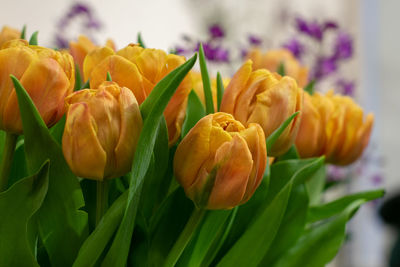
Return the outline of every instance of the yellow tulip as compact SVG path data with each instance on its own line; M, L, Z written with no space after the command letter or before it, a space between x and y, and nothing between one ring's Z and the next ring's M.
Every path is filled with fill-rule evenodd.
M210 114L201 119L189 132L179 145L176 151L174 161L174 171L176 178L185 190L187 196L199 207L209 209L229 209L244 203L249 200L261 182L266 165L267 154L264 134L262 129L258 124L252 123L246 128L229 114L220 112L214 114Z
M245 125L252 123L256 123L260 124L264 131L266 137L270 136L284 121L294 113L302 110L303 92L297 85L295 80L287 76L283 77L275 73L272 73L265 69L252 71L252 61L248 60L235 74L225 91L221 105L221 111L229 113ZM293 143L297 133L300 121L299 114L289 125L275 143L268 154L275 157L281 155L287 151Z
M296 147L301 157L312 157L325 155L326 161L338 165L347 165L352 163L359 158L369 141L374 119L373 114L368 114L364 120L363 110L350 97L338 95L334 95L332 90L325 95L315 93L311 96L305 93L304 111L298 135L296 139Z
M185 62L185 57L170 54L166 54L164 51L156 49L146 49L134 44L132 44L116 52L109 48L105 47L97 49L88 54L84 62L84 73L85 79L90 79L90 83L91 87L97 87L102 81L106 80L107 72L109 72L113 81L117 82L120 86L124 86L133 91L140 105L144 101L157 83L171 71ZM182 126L185 116L188 95L191 89L191 80L189 74L182 82L166 107L164 114L167 124L169 136L169 141L170 145L174 144L178 139L180 135Z
M87 54L97 48L99 47L93 43L89 38L83 35L80 35L77 41L71 41L69 44L69 51L72 56L73 56L74 60L78 66L81 73L82 78L83 76L83 62ZM108 47L116 51L116 47L114 42L110 39L109 38L106 42L106 47Z
M191 72L192 83L192 87L193 89L196 93L200 100L204 105L205 107L205 101L203 85L201 73L199 72ZM212 97L213 95L214 110L217 110L217 79L212 77L211 81ZM228 84L229 84L230 80L229 78L224 78L222 79L223 83L225 89Z
M289 50L285 49L274 50L270 50L263 54L260 49L256 48L247 53L247 58L252 60L254 64L253 67L255 69L259 69L264 68L269 70L273 72L277 71L281 63L284 65L285 71L285 75L289 76L295 79L300 87L306 86L308 82L308 68L301 65L297 59L293 55Z
M10 76L11 74L18 78L32 99L45 123L49 126L54 125L63 115L65 111L64 98L73 91L75 80L75 71L72 56L65 52L58 52L54 50L37 46L28 45L27 41L17 39L5 43L0 51L0 128L6 131L18 134L22 133L22 124L18 107L18 103L15 91Z
M73 172L78 176L98 180L108 179L118 177L126 173L130 170L135 150L142 127L142 120L138 103L134 95L128 88L120 87L115 82L103 82L98 89L87 89L75 92L66 98L66 104L68 108L65 127L62 142L62 146L65 159Z
M3 45L3 44L11 40L19 39L21 35L21 32L18 30L4 25L0 33L0 49Z

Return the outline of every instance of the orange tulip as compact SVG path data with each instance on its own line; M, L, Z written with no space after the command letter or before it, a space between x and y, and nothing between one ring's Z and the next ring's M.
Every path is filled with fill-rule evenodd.
M83 61L87 54L97 48L98 48L89 38L83 35L79 35L77 42L73 41L72 40L69 44L69 51L72 56L73 56L74 60L78 66L81 73L81 77L83 77ZM114 42L110 39L109 38L106 42L106 47L108 47L116 51L116 47Z
M303 95L302 91L297 85L295 80L287 76L283 77L275 73L272 73L265 69L252 71L252 61L248 60L235 74L225 91L221 105L221 111L229 113L245 125L252 123L256 123L260 124L264 131L266 137L270 136L284 121L294 113L302 109ZM289 125L275 143L268 154L275 157L281 155L287 151L293 143L297 133L300 121L298 115Z
M368 114L364 120L362 108L357 105L350 97L338 95L334 95L332 90L325 95L316 93L311 96L305 93L305 97L304 110L299 132L296 139L296 147L301 157L311 157L325 155L327 162L339 165L347 165L353 163L362 153L369 141L374 119L373 114Z
M27 41L18 39L5 43L0 51L0 128L6 131L18 134L22 133L22 124L16 94L10 76L11 74L18 78L32 99L45 123L49 126L54 125L63 115L65 111L64 102L64 98L72 92L75 81L75 71L72 57L67 52L58 52L54 50L37 46L29 45Z
M132 44L116 52L109 48L105 47L97 49L88 54L84 62L84 73L85 79L90 79L90 85L95 88L102 82L106 80L107 72L109 72L113 81L117 82L120 86L124 86L132 90L140 105L150 93L156 84L171 71L185 62L185 57L170 54L166 54L164 51L156 49L146 49L134 44ZM166 107L164 114L167 124L169 136L169 141L170 145L174 144L179 138L186 111L187 102L187 98L191 89L191 80L189 74L182 82Z
M0 33L0 49L3 45L3 44L11 40L19 39L21 35L21 32L18 30L4 25Z
M257 124L252 123L246 128L229 114L220 112L205 116L192 128L179 145L176 151L174 161L174 171L176 178L185 190L187 196L199 207L209 209L229 209L244 203L249 200L261 182L266 165L267 154L264 134L262 128Z
M118 177L126 173L130 170L135 150L142 127L142 120L138 104L136 98L128 88L120 87L115 82L103 82L98 89L87 89L75 92L66 98L66 104L68 109L65 127L62 142L63 153L68 164L73 172L78 176L98 180L108 179Z
M255 69L259 69L264 68L269 70L273 72L276 72L281 64L283 64L285 69L285 75L289 76L295 79L300 87L306 86L308 82L308 68L301 65L298 61L289 50L285 49L274 50L270 50L263 54L260 49L256 48L247 53L247 58L252 60L254 64L253 67Z

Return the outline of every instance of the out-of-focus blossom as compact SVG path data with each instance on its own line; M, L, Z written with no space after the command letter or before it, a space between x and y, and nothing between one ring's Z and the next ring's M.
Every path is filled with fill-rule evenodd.
M8 41L16 39L19 39L21 35L21 32L18 30L4 25L0 33L0 47L1 49L2 45Z
M15 76L21 83L33 101L41 116L46 125L51 126L55 124L63 115L65 111L64 102L64 98L71 93L74 87L75 79L75 70L72 56L66 52L60 52L39 46L29 45L26 40L17 39L6 42L0 51L0 129L14 133L19 134L23 131L17 99L13 84L10 78L11 74Z
M216 24L213 24L213 25L209 27L209 33L211 37L211 38L215 39L213 38L221 38L225 36L225 33L223 29L220 25Z
M277 71L280 65L283 64L285 71L285 75L289 76L295 79L300 87L304 87L308 82L308 71L307 67L302 66L289 50L285 49L274 50L270 50L263 54L260 49L253 49L248 53L247 58L253 60L253 69L260 69L264 68L269 70L273 72Z
M323 31L324 31L331 29L338 29L338 24L336 22L332 21L326 21L323 25Z
M294 79L288 76L282 77L276 73L272 73L265 69L260 69L253 71L252 65L252 61L248 60L236 73L233 77L225 91L221 104L221 111L229 113L245 125L252 123L259 123L263 129L266 137L273 133L287 118L297 111L301 111L303 103L303 93ZM287 151L293 143L296 136L300 122L300 116L297 116L289 125L275 143L268 153L272 156L277 156L281 155Z
M130 170L135 150L142 127L142 120L138 103L133 93L127 87L119 87L115 82L104 82L96 89L87 89L75 92L66 98L66 104L68 109L62 142L63 152L65 158L72 171L78 176L97 180L101 180L113 178L126 174Z
M335 48L334 57L337 59L347 59L352 57L353 53L353 43L352 39L350 35L344 32L339 32L335 41Z
M83 61L87 54L97 48L99 47L93 43L87 36L81 35L80 34L77 41L71 41L69 44L69 51L70 53L73 57L75 62L78 66L81 73L81 78L83 75ZM106 42L106 46L112 48L110 49L116 50L116 47L114 42L110 39L109 38Z
M327 58L321 57L317 62L312 73L312 79L319 80L336 72L338 68L337 62L336 58L329 57Z
M298 59L301 58L302 55L305 50L305 48L303 44L297 39L295 38L293 38L287 42L282 46L293 53L292 54Z
M327 162L339 165L348 165L352 163L361 156L364 149L368 145L374 119L373 114L368 114L364 119L363 110L350 97L339 95L334 95L333 91L329 91L325 96L315 92L312 96L305 96L304 110L299 132L296 139L296 146L301 157L309 157L325 155Z
M229 114L221 113L210 114L201 119L189 132L179 145L176 151L174 161L174 170L175 176L184 189L188 197L199 207L209 209L230 209L249 200L261 182L266 165L266 150L265 137L262 129L258 124L250 123L247 128Z
M210 42L206 43L202 43L203 47L205 58L211 61L218 62L229 62L229 51L218 45L216 45ZM193 51L196 52L199 50L200 43L198 43Z
M259 37L255 35L249 35L248 38L248 40L251 45L258 46L262 44L262 39Z
M196 93L200 100L204 105L205 107L205 101L203 85L201 74L200 72L193 72L195 71L191 72L192 86L193 89ZM214 76L211 80L211 84L212 94L214 106L214 110L217 110L217 80ZM222 79L223 83L225 89L231 80L228 78L224 78Z
M336 86L338 92L344 95L353 96L354 96L355 90L355 85L354 81L348 81L344 79L339 79L336 84L337 88Z
M139 45L131 44L122 49L115 52L110 48L106 47L98 48L89 53L85 58L83 66L85 80L90 79L90 84L93 89L97 87L105 80L109 71L113 81L117 82L121 86L129 88L135 95L135 96L140 105L150 93L156 84L171 71L185 62L185 57L172 54L168 54L161 50L140 47ZM168 129L170 145L174 144L180 136L181 129L185 116L187 102L187 98L190 92L192 83L189 73L182 82L168 104L164 112Z

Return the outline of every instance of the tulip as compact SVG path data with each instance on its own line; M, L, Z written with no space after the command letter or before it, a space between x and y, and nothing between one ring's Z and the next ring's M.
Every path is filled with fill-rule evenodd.
M109 72L113 81L117 82L120 86L124 86L133 91L140 105L144 101L157 83L171 71L185 62L185 57L170 54L166 54L164 51L156 49L146 49L134 44L132 44L116 52L109 48L105 47L94 50L86 56L83 67L85 79L90 79L90 83L91 87L96 87L102 82L106 80L107 72ZM189 74L182 82L166 107L164 114L167 124L169 136L169 145L174 144L179 138L186 111L187 99L191 89L191 80Z
M305 93L305 97L302 121L301 122L299 132L296 139L296 147L301 157L312 157L325 155L327 162L338 165L349 165L359 158L369 141L374 119L373 114L368 114L364 120L363 110L350 97L338 95L334 95L332 90L325 95L316 93L311 96Z
M204 105L205 107L205 101L203 85L201 73L199 72L191 72L192 83L192 87L193 89L196 93L200 100ZM217 110L217 79L212 77L211 81L212 97L213 95L214 110ZM222 79L224 87L225 88L229 83L230 79L228 78L224 78Z
M62 117L65 111L64 98L72 92L75 81L75 71L72 57L67 52L58 52L54 50L36 46L29 45L27 41L18 39L19 40L12 40L4 44L0 52L0 129L13 133L18 134L22 133L22 124L16 94L10 76L12 74L19 80L30 96L47 126L52 126Z
M66 98L67 114L65 127L62 140L62 146L65 159L73 172L78 176L98 180L108 179L118 177L126 173L130 170L135 150L142 127L142 119L137 101L133 93L128 89L124 87L119 87L115 82L103 82L98 89L87 89L75 92Z
M4 25L0 33L0 49L3 45L3 44L11 40L19 39L21 35L21 32L18 30Z
M302 90L297 85L295 80L287 76L283 77L275 73L272 73L265 69L252 71L252 61L248 60L235 74L225 91L221 104L221 111L229 113L245 125L252 123L256 123L260 124L264 131L266 137L270 136L284 121L294 113L302 110L303 94ZM268 154L275 157L281 155L287 151L293 143L297 133L300 121L297 115L280 136L268 152Z
M78 66L81 73L81 76L83 76L83 63L84 59L88 53L98 48L89 38L81 34L78 38L77 42L71 41L69 44L69 51L72 56L73 56L74 60ZM114 42L110 39L109 38L106 42L106 47L108 47L114 50L116 50L115 46L116 47Z
M221 112L205 116L192 128L179 145L176 151L173 165L176 178L185 190L186 194L199 208L212 209L229 209L244 203L249 200L261 182L266 165L267 154L264 134L262 129L258 124L250 123L247 128L229 114Z
M269 70L273 72L276 72L281 64L283 64L285 71L285 75L289 76L295 79L300 87L306 86L308 82L308 68L301 65L299 62L289 50L285 49L274 50L270 50L263 54L260 49L255 48L248 53L246 57L254 62L253 69L260 69L264 68Z

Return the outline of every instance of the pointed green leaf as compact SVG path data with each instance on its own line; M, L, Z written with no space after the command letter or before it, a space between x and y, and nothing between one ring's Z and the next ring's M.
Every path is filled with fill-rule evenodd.
M30 45L38 45L38 33L40 32L36 31L31 35L29 42Z
M26 33L26 25L24 25L21 32L20 39L25 39Z
M185 120L182 127L182 139L190 130L201 118L205 116L205 111L203 105L194 90L192 90L189 95L188 97L188 101Z
M319 204L323 195L324 187L325 187L326 175L326 168L324 164L306 183L306 187L310 200L310 205L315 205Z
M25 90L16 78L12 77L18 100L25 137L25 147L26 159L28 170L31 173L39 168L44 160L50 159L51 163L49 173L49 186L47 195L41 207L37 213L39 232L50 258L50 260L54 266L71 266L73 261L76 256L81 245L87 236L87 214L83 211L79 210L84 204L82 192L78 181L76 177L70 170L63 156L60 145L54 140L38 112L34 104Z
M47 160L42 166L37 173L32 176L24 178L11 186L7 191L0 193L0 246L0 266L39 266L35 258L34 251L34 247L30 244L28 234L28 226L32 217L37 211L45 198L48 186L48 181L49 163Z
M204 52L202 44L200 44L199 49L199 60L203 85L204 95L206 106L206 113L209 114L214 113L214 107L212 93L211 84L208 71Z
M149 112L146 116L142 113L144 120L144 124L141 132L136 150L131 173L131 181L125 214L111 247L103 262L102 266L125 266L127 259L132 237L133 230L135 225L135 220L141 192L145 176L149 167L156 139L159 123L163 115L163 112L172 96L184 78L193 66L197 56L195 55L185 63L178 67L177 73L173 71L169 74L160 82L164 86L158 89L156 93L163 92L158 96L152 96L154 103L145 104L150 108ZM145 107L142 112L146 112ZM145 100L142 105L146 102ZM153 93L155 89L149 96Z
M284 62L280 62L280 63L277 69L277 73L282 76L285 76L286 74Z
M270 150L274 144L278 139L284 131L289 125L292 121L300 112L301 111L298 111L293 114L280 125L278 129L277 129L266 139L267 147L267 151L271 151Z
M311 96L314 92L315 82L317 81L313 80L309 82L304 89L304 91L308 92Z
M90 80L87 80L86 83L83 84L81 88L82 89L86 89L90 88Z
M222 78L220 73L218 71L217 73L217 105L218 111L220 111L220 107L224 92L224 86Z
M107 72L107 75L106 80L111 82L112 80L112 78L110 72Z
M144 44L140 31L137 36L137 41L142 48L146 48L145 44Z
M75 64L75 82L74 91L76 91L81 90L82 86L82 78L80 72L80 70L78 64Z

